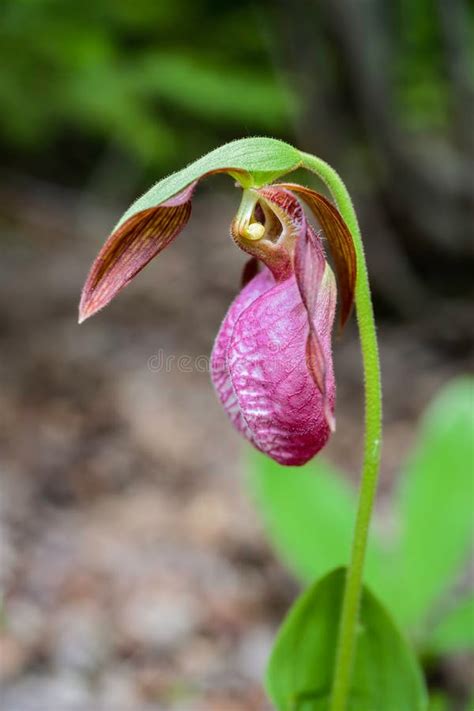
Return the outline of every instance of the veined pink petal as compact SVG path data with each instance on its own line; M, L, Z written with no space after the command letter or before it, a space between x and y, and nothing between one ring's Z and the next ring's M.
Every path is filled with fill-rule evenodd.
M222 403L237 428L258 448L280 463L288 465L300 465L312 458L325 444L330 434L324 406L324 397L315 383L307 364L307 343L310 330L306 307L303 303L295 275L277 284L267 270L252 280L230 307L217 338L212 357L212 377ZM334 409L335 389L331 351L331 328L334 320L335 304L331 287L325 288L323 283L317 297L313 323L320 342L326 365L326 397L331 413Z
M182 191L157 207L149 208L135 214L113 231L100 251L91 268L83 289L79 310L79 322L83 321L107 305L132 279L140 271L179 234L188 221L191 213L191 199L196 183L196 181Z
M252 435L241 415L240 408L231 382L227 359L229 346L235 324L242 312L260 296L274 287L275 282L269 270L265 266L263 271L251 279L244 287L230 306L221 326L215 341L211 356L211 378L219 399L235 427L253 443Z

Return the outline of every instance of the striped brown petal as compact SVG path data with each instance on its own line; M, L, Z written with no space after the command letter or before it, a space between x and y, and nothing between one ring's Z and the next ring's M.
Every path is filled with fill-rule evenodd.
M178 235L188 221L191 213L191 197L197 181L160 205L137 212L114 230L105 243L94 262L84 285L79 310L79 323L91 316L108 304L133 278L139 272Z
M314 214L329 244L334 261L338 284L338 292L340 307L340 324L342 329L350 316L354 300L357 268L355 251L351 234L341 215L333 204L324 196L311 189L297 184L283 183L282 187L298 193Z

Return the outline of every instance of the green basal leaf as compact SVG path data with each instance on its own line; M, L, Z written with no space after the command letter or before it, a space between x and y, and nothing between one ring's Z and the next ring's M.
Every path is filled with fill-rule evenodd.
M221 146L202 157L185 168L161 180L131 205L122 217L115 229L137 212L160 204L182 190L196 180L208 173L226 171L230 173L245 187L254 186L258 187L274 180L298 168L302 162L300 152L288 144L279 140L263 137L256 137L237 140Z
M474 651L474 593L468 598L463 600L442 619L433 631L429 641L429 650L439 654L443 654L458 651Z
M252 451L250 455L250 484L254 498L262 515L269 538L289 568L308 583L329 570L345 563L349 554L355 517L355 495L342 474L320 456L305 467L283 467L264 455ZM381 580L386 569L385 557L373 536L369 544L367 568L367 580Z
M473 526L472 503L474 499L474 475L473 471L474 451L473 381L467 378L456 381L443 390L428 409L424 417L416 449L406 467L401 484L399 509L402 532L395 561L388 572L392 579L389 608L397 608L397 616L407 627L414 629L423 620L433 603L444 593L466 559L472 539Z
M280 630L268 665L266 685L269 696L278 711L327 711L333 679L338 630L345 575L345 569L337 569L310 587L294 604ZM371 592L364 588L361 604L360 622L354 671L348 711L426 711L428 702L425 686L415 657L388 614Z

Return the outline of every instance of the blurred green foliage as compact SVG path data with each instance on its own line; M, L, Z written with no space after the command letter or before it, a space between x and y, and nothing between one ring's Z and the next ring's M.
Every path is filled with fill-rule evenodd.
M290 139L300 110L315 111L304 91L297 97L290 87L302 86L286 69L287 50L276 5L245 0L235 3L212 0L96 0L88 3L59 0L3 0L0 15L0 143L33 155L79 140L98 147L114 144L140 164L166 169L209 149L221 140L263 133ZM449 112L450 77L446 71L442 32L435 0L398 0L390 6L376 0L369 11L380 20L385 32L373 38L375 43L389 42L391 63L383 69L394 82L399 117L405 125L428 128L445 123ZM306 61L305 47L292 47L298 56L298 73L306 75L306 82L317 84L320 76L331 83L335 100L332 110L350 112L346 97L352 74L339 44L345 41L329 33L323 12L317 22L331 56L330 63L321 57L318 67ZM312 22L309 6L295 4L291 11ZM290 26L297 18L288 15L285 20ZM473 23L465 31L473 40ZM474 17L472 5L467 18Z
M443 70L443 54L438 19L432 0L399 0L398 19L402 30L397 55L396 75L401 116L405 123L415 127L443 125L447 118L447 108L449 93L446 74Z
M262 43L262 39L249 2L228 5L209 0L199 2L142 0L95 0L91 3L65 2L61 0L4 0L0 17L0 106L0 133L12 145L30 150L40 143L43 149L59 138L67 141L69 135L81 135L90 140L114 142L142 163L175 164L193 141L201 148L213 145L216 135L227 132L242 135L260 132L281 133L296 110L296 102L287 89L277 81Z
M417 129L446 127L453 100L453 77L449 67L449 62L474 66L474 6L473 2L457 3L451 14L452 18L449 24L440 12L440 4L434 0L397 0L392 9L396 17L397 24L395 54L395 83L401 122L409 127ZM458 66L457 73L464 70L468 74L470 68ZM446 33L453 35L447 39ZM458 45L456 49L449 43Z

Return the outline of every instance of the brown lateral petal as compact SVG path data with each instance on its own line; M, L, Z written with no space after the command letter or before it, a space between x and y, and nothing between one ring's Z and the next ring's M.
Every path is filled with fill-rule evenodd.
M191 198L196 183L193 183L184 190L160 205L140 211L132 216L122 224L110 235L93 264L83 288L79 310L79 323L91 316L104 307L117 295L148 262L166 247L175 238L188 222L191 212Z
M305 232L301 235L296 244L295 255L295 275L301 298L307 312L309 332L306 344L306 364L313 380L323 397L323 406L326 420L331 431L335 430L335 422L328 398L328 386L327 382L329 353L325 353L322 342L323 336L331 333L333 323L335 307L335 283L330 267L326 261L321 241L311 226L307 225ZM326 322L321 321L322 314L326 315ZM319 329L316 320L319 316Z
M328 390L326 382L326 361L320 341L314 329L310 329L306 344L306 363L309 371L314 382L323 396L323 406L325 418L331 432L335 432L335 418L330 405L328 397Z
M317 219L329 244L334 261L337 276L340 308L340 323L342 329L350 315L354 300L357 267L355 250L350 232L339 212L333 204L324 196L306 187L289 183L280 183L281 186L300 194Z
M308 223L296 243L294 262L296 278L301 297L310 318L314 316L314 309L326 266L326 260L321 240L314 230Z

